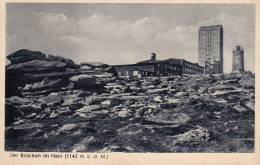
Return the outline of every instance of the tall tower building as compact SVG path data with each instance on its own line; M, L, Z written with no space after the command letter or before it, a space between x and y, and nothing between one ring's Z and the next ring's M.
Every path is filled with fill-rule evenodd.
M199 32L199 44L198 51L199 63L200 65L205 67L205 71L203 72L210 74L223 73L223 29L222 25L215 25L213 26L208 26L200 27Z
M235 47L237 48L234 48L232 52L233 54L232 72L235 73L239 73L244 72L244 49L243 51L242 47L238 46Z

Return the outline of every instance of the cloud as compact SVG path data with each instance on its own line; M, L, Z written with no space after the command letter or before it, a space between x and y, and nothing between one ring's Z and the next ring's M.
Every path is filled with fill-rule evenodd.
M65 36L61 36L60 35L59 40L63 42L67 42L77 44L81 44L87 42L88 42L88 38L84 37L79 37L71 35L63 35Z
M68 21L68 19L66 15L64 14L49 13L45 13L41 12L39 13L35 13L41 17L40 22L42 22L44 24L52 24L52 25L56 24L67 23Z
M150 56L147 52L153 48L151 48L155 40L158 35L166 30L165 25L157 19L146 17L140 19L134 20L122 20L116 19L112 17L100 14L95 14L91 16L86 18L81 18L78 23L78 26L82 35L86 36L92 41L85 44L83 49L92 57L93 56L98 60L105 60L112 63L134 63L141 59L144 59ZM115 57L120 60L115 60L115 58L106 59L106 56Z
M49 13L41 12L37 12L39 13L34 13L35 17L38 21L37 22L37 27L43 31L40 32L45 32L54 34L56 33L61 34L59 33L63 33L69 30L69 26L71 22L65 14Z

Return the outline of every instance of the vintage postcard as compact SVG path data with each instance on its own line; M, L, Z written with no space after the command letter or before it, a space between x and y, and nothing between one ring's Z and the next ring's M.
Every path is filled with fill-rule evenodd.
M259 55L258 57L259 33L259 3L253 1L215 2L205 3L189 1L183 3L176 1L127 2L115 1L108 2L78 1L6 1L1 3L1 59L1 85L1 124L1 158L0 165L25 164L121 164L125 165L144 164L172 164L191 165L242 164L255 165L259 164L259 112L257 112L257 78Z

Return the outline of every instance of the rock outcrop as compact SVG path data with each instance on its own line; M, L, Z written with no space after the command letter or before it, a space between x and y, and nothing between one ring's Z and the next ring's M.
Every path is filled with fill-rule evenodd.
M20 50L19 50L7 56L7 60L8 58L11 62L11 64L15 64L27 62L34 60L46 60L46 55L38 51L31 51L26 49L22 49Z
M29 94L33 91L37 91L48 90L53 91L54 89L59 90L56 88L62 88L69 85L71 81L70 80L73 76L77 76L81 77L85 75L92 77L94 81L91 86L96 87L100 87L104 86L107 81L113 80L113 78L116 74L114 68L106 64L83 64L91 66L91 68L81 68L70 59L59 56L48 55L46 59L46 55L40 52L32 51L24 49L17 51L6 57L12 62L6 68L6 93L7 97L16 95L19 96ZM75 86L72 84L73 88L82 88L82 79L78 80Z
M101 64L81 64L79 69L70 61L63 58L50 56L47 60L32 59L28 61L10 64L7 68L7 90L5 111L6 119L6 145L6 151L25 151L108 152L254 152L255 81L255 75L250 73L206 75L187 75L171 77L147 77L136 79L120 78L116 77L113 67ZM13 88L17 90L17 94L10 92ZM34 62L42 65L38 67L34 66ZM11 75L15 75L17 79L12 79Z
M80 68L80 66L74 63L71 59L65 58L60 56L48 55L47 60L48 61L57 61L62 62L66 64L66 67L76 69Z

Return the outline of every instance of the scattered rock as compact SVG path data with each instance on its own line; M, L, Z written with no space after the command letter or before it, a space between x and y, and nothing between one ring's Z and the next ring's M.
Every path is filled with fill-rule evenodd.
M169 77L161 77L121 78L117 77L114 67L105 64L95 63L83 63L80 67L71 60L63 57L49 55L46 59L29 53L17 53L22 55L16 55L12 57L12 61L6 68L6 97L5 106L6 140L5 150L10 151L34 151L69 152L73 151L78 152L235 152L254 151L255 83L254 74L247 73L233 74L199 75L188 75Z
M162 113L159 113L153 116L146 118L146 120L148 123L159 124L165 124L163 125L172 124L184 124L191 120L191 119L187 114L181 113L176 113L172 114L166 113L160 112Z
M95 150L100 147L103 143L102 141L97 138L96 138L92 136L84 138L80 141L81 142L75 144L72 148L72 152L88 152L93 150L93 149Z
M47 106L48 107L61 105L64 101L62 98L61 94L57 93L53 93L49 94L49 95L45 97L41 97L38 101L46 104Z
M240 94L241 91L235 90L230 90L224 91L220 90L222 91L217 91L211 94L210 95L218 97L224 96L235 95Z
M217 103L224 104L228 103L228 101L224 99L220 98L216 98L214 101Z
M153 101L154 101L158 103L159 103L163 102L162 97L160 95L155 97L154 96Z
M42 111L42 106L40 105L31 104L29 105L21 105L16 107L25 115L29 115L33 113L38 113Z
M77 110L77 112L86 113L88 113L92 111L100 109L102 107L99 105L88 105L90 106L85 106Z
M121 111L118 113L118 116L124 118L129 117L130 114L129 111L127 111L126 109Z
M47 78L45 78L40 82L39 82L32 84L27 84L23 89L23 91L31 91L42 90L51 89L55 89L63 87L67 85L65 81L61 79L51 80Z
M246 87L255 88L255 79L254 75L249 75L251 74L242 76L241 81L240 79L239 84Z
M79 69L84 70L92 70L93 68L93 67L85 65L79 67L81 68Z
M61 133L66 134L68 134L74 130L78 129L79 127L79 125L75 124L67 124L65 125L64 125L56 131L55 135L60 135Z
M194 130L191 130L187 132L183 133L185 134L176 135L175 138L177 138L177 143L185 145L189 144L204 143L209 141L210 137L209 131L205 128L201 127L198 128Z
M100 151L103 152L129 152L129 149L123 147L115 146L108 146L110 147L106 147L102 150ZM131 149L132 151L132 148Z
M19 120L13 123L14 127L16 125L24 124L26 121L22 119L20 120Z
M238 82L238 79L230 79L228 80L218 82L221 84L238 84L239 80Z
M16 96L11 96L13 97L6 98L6 103L8 103L14 105L22 105L31 104L32 102L32 101L27 99Z
M82 74L84 75L79 75L71 77L70 80L70 81L74 83L74 89L91 89L89 90L99 89L105 85L104 82L100 82L96 81L96 78L90 75Z
M232 108L235 110L239 112L244 112L248 111L248 109L240 105L236 105Z
M245 102L244 105L245 106L251 110L254 111L255 109L255 103L252 101L247 101L249 102Z
M36 118L37 114L35 113L33 113L25 117L27 118L32 119Z
M166 94L169 89L167 88L164 88L160 89L155 89L149 90L145 93L150 94Z

